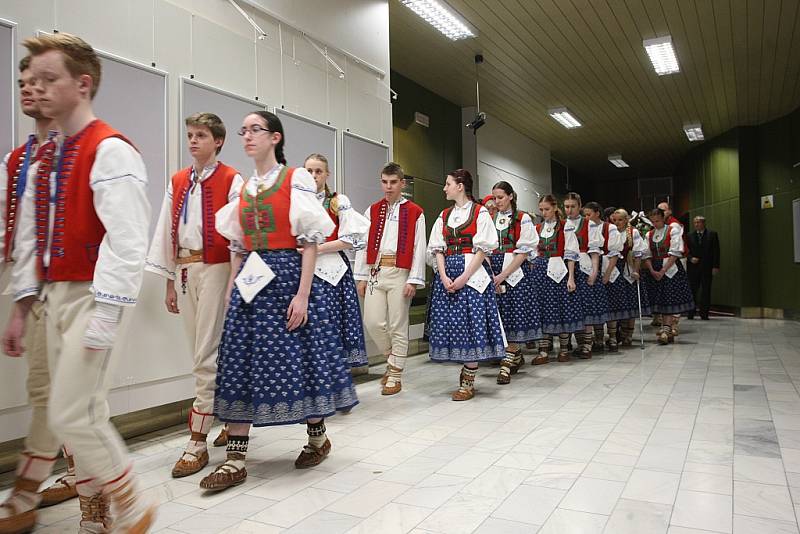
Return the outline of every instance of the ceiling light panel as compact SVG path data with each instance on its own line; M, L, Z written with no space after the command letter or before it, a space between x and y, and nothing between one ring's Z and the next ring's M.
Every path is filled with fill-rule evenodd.
M679 72L680 69L673 45L672 44L671 36L667 36L657 38L644 40L643 45L657 74L661 76Z
M447 37L454 41L467 38L475 37L475 35L461 18L456 14L454 10L441 1L433 0L400 0L400 2L426 21Z
M608 161L612 163L615 167L620 168L625 168L630 166L621 158L623 157L619 154L613 154L608 156Z
M556 108L548 110L549 115L567 129L581 128L582 124L567 108L561 107L563 108Z
M694 124L684 124L683 129L689 141L693 142L698 141L704 141L704 134L700 123L696 123Z

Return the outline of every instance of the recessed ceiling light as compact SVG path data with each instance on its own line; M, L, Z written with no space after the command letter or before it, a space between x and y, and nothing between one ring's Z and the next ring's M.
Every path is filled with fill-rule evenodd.
M452 40L458 40L476 36L461 18L456 14L454 10L442 2L435 0L400 0L402 4L409 8L439 31Z
M704 134L700 123L695 123L693 124L684 124L683 129L689 141L693 142L696 141L704 141Z
M630 166L621 158L623 157L619 154L612 154L608 156L608 161L612 163L615 167L620 168L625 168Z
M644 40L643 44L656 72L660 76L675 73L680 71L678 62L672 42L671 35L657 38Z
M566 107L564 107L547 110L549 115L567 129L574 129L582 126L582 124Z

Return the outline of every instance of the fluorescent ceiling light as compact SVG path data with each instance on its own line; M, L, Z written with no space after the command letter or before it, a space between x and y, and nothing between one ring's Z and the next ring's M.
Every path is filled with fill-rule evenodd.
M696 123L694 124L684 124L683 129L689 141L693 142L696 141L704 141L704 134L702 130L701 124Z
M623 157L619 154L613 154L608 156L608 161L612 163L615 167L620 168L625 168L630 166L621 158Z
M435 0L400 0L402 4L409 8L429 23L446 36L452 40L458 40L476 36L461 18L448 6L442 2Z
M567 129L574 129L582 126L582 124L566 107L564 107L547 110L549 115Z
M671 36L643 40L643 44L656 72L660 76L679 72L680 70L676 54L672 44Z

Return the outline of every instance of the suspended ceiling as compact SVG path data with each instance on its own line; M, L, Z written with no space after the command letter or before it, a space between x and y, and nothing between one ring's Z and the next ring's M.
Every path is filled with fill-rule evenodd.
M707 140L735 126L759 124L785 114L800 106L800 0L447 0L477 32L477 38L451 42L397 0L390 0L390 44L392 69L461 106L475 106L475 53L482 53L486 61L479 67L481 108L493 120L500 120L551 149L552 156L588 177L605 178L630 173L642 176L666 176L691 146L681 128L685 122L701 122ZM681 72L657 77L642 45L642 40L671 34ZM585 126L568 131L546 115L549 108L566 106ZM619 152L632 169L616 170L606 159Z

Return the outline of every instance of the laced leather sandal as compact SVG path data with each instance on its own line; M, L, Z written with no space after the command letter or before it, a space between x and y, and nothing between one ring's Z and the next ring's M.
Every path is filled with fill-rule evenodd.
M199 455L188 451L184 451L179 459L174 466L171 473L173 478L180 478L192 475L200 471L208 465L209 461L209 455L207 450L203 450Z
M299 469L313 467L320 464L329 454L331 449L331 442L327 438L325 442L321 447L316 447L310 444L306 444L296 460L295 461L295 467Z
M32 508L22 512L20 508L21 504L20 501L28 500L23 492L34 493L38 490L39 482L34 480L19 478L15 482L14 489L9 497L0 507L7 511L7 517L0 518L0 533L5 534L25 534L34 530L36 523L36 508L35 503L30 503Z
M74 483L70 483L70 480L75 480L75 475L65 474L57 479L54 483L40 493L41 497L40 507L49 507L74 498L78 496L77 489Z
M79 495L79 503L81 512L80 527L79 534L102 534L111 532L110 503L108 498L101 494L96 494L89 496Z
M200 481L200 488L211 491L221 491L240 484L246 481L247 475L246 468L239 468L232 464L226 461L218 466L208 475Z

